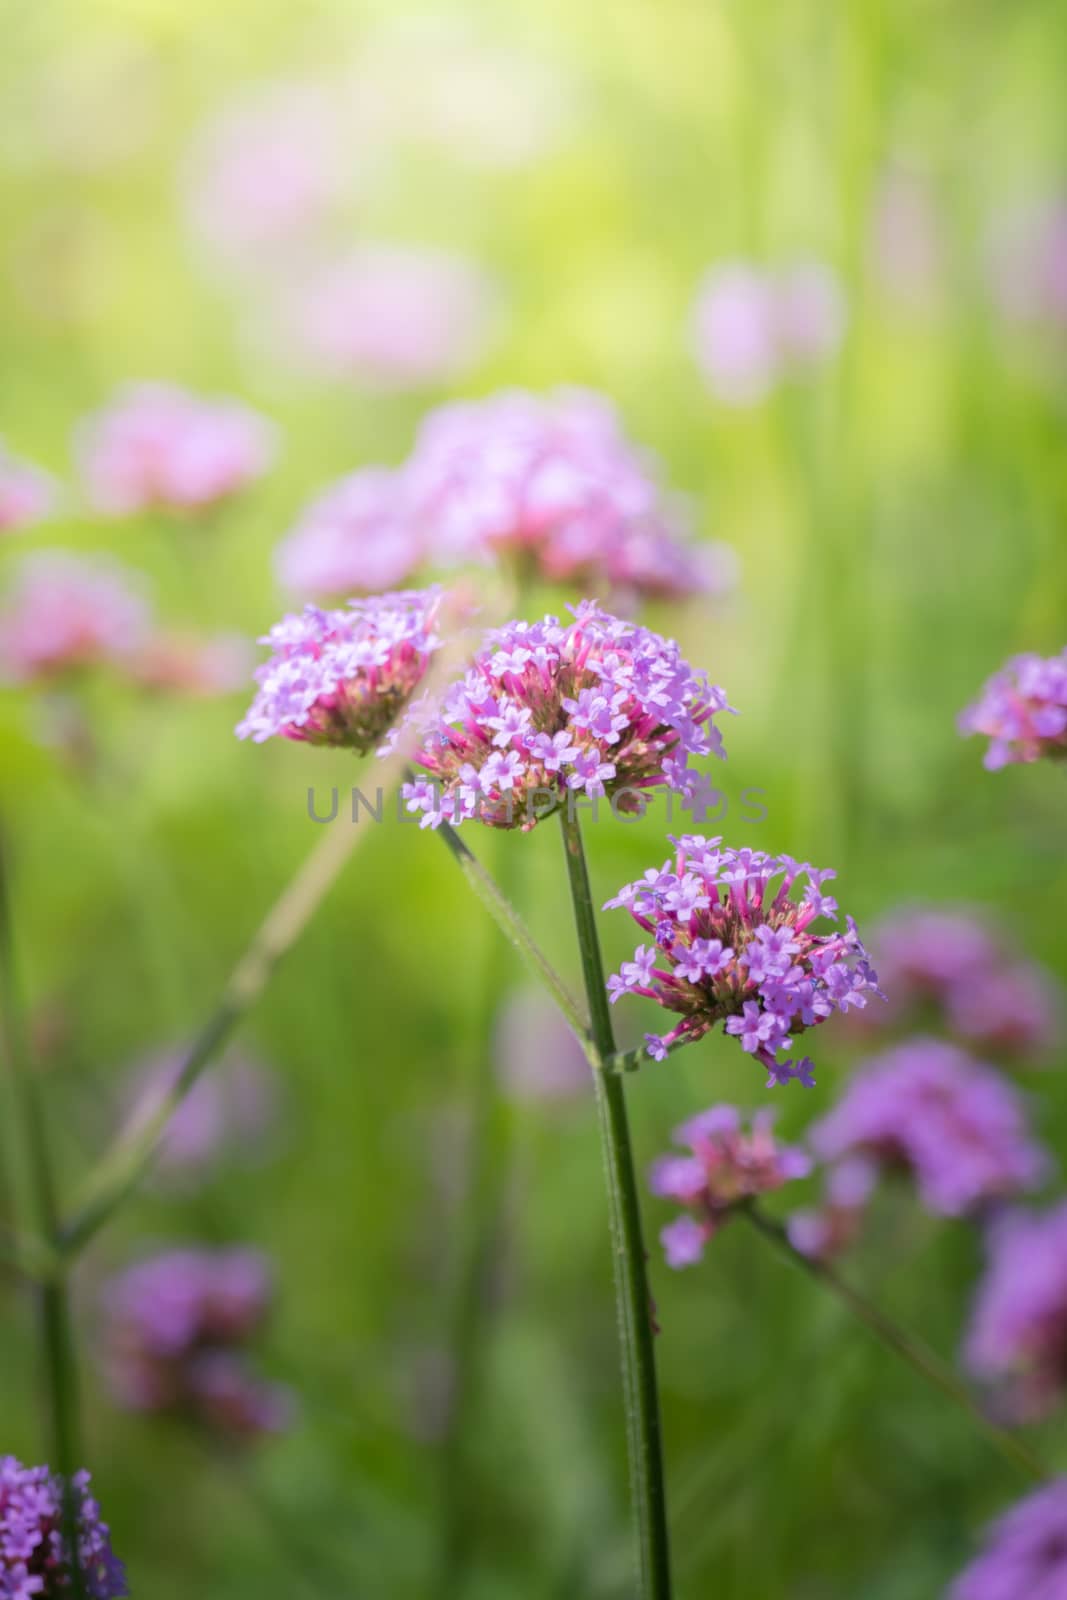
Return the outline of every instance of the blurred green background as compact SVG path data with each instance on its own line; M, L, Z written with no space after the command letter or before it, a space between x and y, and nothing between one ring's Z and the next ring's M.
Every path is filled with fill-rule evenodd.
M354 193L343 236L452 247L481 261L502 286L501 327L485 357L453 387L381 394L291 371L247 331L243 290L207 267L181 213L182 163L202 121L259 80L335 74L357 61L409 6L140 0L2 0L0 21L0 435L69 482L71 428L126 379L157 378L241 396L278 422L284 444L276 470L205 528L92 518L71 490L61 518L0 546L0 585L27 549L107 550L150 575L168 620L258 635L281 613L270 553L321 484L363 463L403 459L423 412L449 395L580 382L605 392L695 505L701 532L736 547L744 576L732 602L649 610L731 694L727 797L761 786L768 819L747 827L732 804L726 837L838 867L840 899L864 926L904 899L960 899L986 906L1009 937L1067 977L1065 780L1057 768L983 774L978 744L957 739L955 714L1008 652L1063 647L1066 573L1065 330L1014 327L998 314L987 271L990 228L1018 199L1056 193L1067 148L1061 72L1067 16L1052 3L767 0L479 4L431 13L448 34L530 59L561 94L558 125L534 158L494 170L427 142L380 135L373 180ZM472 1086L494 1006L522 979L430 836L385 825L369 836L242 1032L285 1089L285 1137L263 1165L225 1168L184 1200L145 1189L93 1246L78 1272L88 1462L136 1596L431 1595L443 1510L458 1482L434 1428L462 1245L459 1214ZM305 790L356 781L336 753L238 744L231 732L247 696L183 703L106 688L96 707L111 780L87 786L41 743L42 700L26 689L0 699L0 801L13 860L20 959L42 1049L51 1128L67 1196L104 1143L129 1063L192 1033L269 903L316 841ZM961 1419L739 1225L717 1241L699 1271L670 1275L653 1241L670 1208L647 1202L679 1595L685 1600L916 1600L941 1593L983 1520L1025 1488ZM604 1209L591 1103L511 1105L493 1123L506 1168L472 1419L461 1450L465 1597L630 1594L622 1432ZM96 1290L103 1276L157 1242L258 1243L277 1260L281 1294L264 1361L300 1393L300 1425L233 1462L175 1426L118 1414L94 1367ZM716 261L826 259L841 275L850 315L840 355L756 405L732 409L709 396L689 351L689 311L700 276ZM886 1197L850 1272L946 1355L958 1348L980 1250L965 1226L931 1222L904 1192ZM712 1101L763 1102L762 1075L717 1035L630 1084L637 1156L644 1167L681 1119ZM557 963L576 971L556 829L474 842L510 884ZM30 1309L12 1281L4 1287L1 1448L36 1461L43 1453ZM895 290L876 223L887 176L903 169L927 195L937 256L918 296ZM638 825L590 831L591 870L599 899L667 853L654 811ZM854 1046L832 1025L818 1035L819 1089L781 1095L782 1128L796 1134L843 1082ZM1054 1149L1067 1139L1067 1093L1055 1072L1034 1084L1034 1116ZM633 948L626 917L602 919L611 964ZM1054 1422L1036 1442L1064 1470L1067 1446Z

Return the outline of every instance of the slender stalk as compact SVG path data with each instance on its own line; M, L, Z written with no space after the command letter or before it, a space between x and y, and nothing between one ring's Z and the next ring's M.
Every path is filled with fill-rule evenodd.
M592 898L578 817L569 803L560 812L572 903L594 1041L599 1058L594 1080L608 1195L627 1426L632 1497L638 1543L640 1595L648 1600L668 1600L671 1593L669 1546L651 1303L646 1275L640 1211L622 1079L602 1070L602 1064L616 1053Z
M806 1255L795 1248L783 1227L749 1202L737 1208L774 1247L814 1279L831 1290L880 1341L944 1394L974 1421L995 1449L1018 1468L1040 1481L1050 1477L1049 1471L1027 1445L987 1416L967 1386L936 1353L915 1336L904 1330L842 1277L831 1264Z
M0 833L0 1020L18 1130L17 1165L21 1204L35 1240L51 1243L56 1235L58 1216L54 1179L44 1117L35 1074L27 1046L16 972L13 929L5 841ZM72 1483L81 1458L78 1383L69 1312L69 1287L66 1273L60 1268L36 1286L45 1384L52 1442L51 1459L63 1485L63 1526L76 1600L83 1600L85 1588L78 1555L78 1512Z

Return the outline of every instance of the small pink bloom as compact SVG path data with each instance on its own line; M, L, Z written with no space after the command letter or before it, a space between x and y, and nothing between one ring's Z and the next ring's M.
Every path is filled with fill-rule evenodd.
M422 543L408 514L403 474L382 468L364 468L336 482L306 508L294 529L276 550L275 565L280 581L290 590L311 597L378 593L407 583L422 559Z
M0 672L13 681L53 678L111 662L126 665L149 637L150 608L144 596L141 575L104 556L82 557L64 551L40 551L23 558L0 615Z

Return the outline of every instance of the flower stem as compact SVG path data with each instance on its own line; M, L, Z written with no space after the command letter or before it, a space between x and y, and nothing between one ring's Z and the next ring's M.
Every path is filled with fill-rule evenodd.
M603 1064L616 1052L587 868L577 814L569 804L560 812L573 910L592 1027L592 1037L599 1059L593 1075L607 1184L628 1438L632 1500L637 1532L641 1596L651 1600L667 1600L671 1593L669 1547L651 1303L646 1275L640 1211L622 1079L603 1070Z
M915 1336L904 1330L842 1277L830 1263L803 1254L793 1245L784 1227L766 1215L751 1201L737 1208L767 1240L811 1277L831 1290L880 1341L950 1399L974 1421L995 1449L1018 1468L1041 1482L1049 1477L1049 1471L1027 1445L988 1417L968 1387L936 1353Z

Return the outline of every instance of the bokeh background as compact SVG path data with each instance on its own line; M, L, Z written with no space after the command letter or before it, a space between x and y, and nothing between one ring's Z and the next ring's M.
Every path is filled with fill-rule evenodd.
M0 5L0 436L64 485L54 516L0 544L0 588L36 548L109 553L142 572L169 626L256 637L286 608L271 567L274 548L321 486L362 464L400 462L427 410L451 397L577 383L605 392L690 505L699 535L734 547L742 575L731 596L645 610L731 693L725 836L838 868L841 900L866 927L904 901L961 901L983 907L1009 944L1067 977L1067 790L1058 767L987 774L954 719L1011 651L1063 647L1066 564L1067 247L1040 274L1020 261L1064 194L1063 11L1048 3L733 0L441 6L116 0ZM430 836L385 823L369 835L240 1033L242 1050L267 1064L279 1106L272 1128L182 1188L149 1184L92 1246L77 1274L88 1462L136 1596L431 1595L451 1537L462 1547L453 1593L489 1599L630 1593L624 1458L603 1198L590 1095L517 1092L496 1013L526 982ZM55 697L21 685L0 696L0 803L13 871L18 949L64 1196L70 1196L118 1123L135 1064L190 1037L270 902L324 832L307 819L307 789L357 781L344 756L233 739L249 688L208 696L156 695L103 679L87 695L97 756L90 773L63 752ZM686 1600L908 1600L941 1594L984 1520L1025 1488L964 1420L742 1226L726 1231L697 1272L670 1274L653 1239L670 1208L647 1201L679 1594ZM278 1302L259 1357L299 1404L290 1429L246 1448L115 1408L100 1372L99 1294L107 1275L167 1242L255 1245L275 1263ZM240 397L277 423L281 448L272 472L202 524L151 515L115 521L88 510L72 464L72 430L122 383L147 377ZM321 269L370 243L451 252L484 277L484 322L451 371L382 378L302 347L290 313ZM204 217L203 176L218 118L294 82L329 97L329 200L312 249L242 239L228 201ZM693 302L711 268L823 263L844 308L840 338L749 396L710 383L693 352ZM973 1229L925 1216L908 1186L884 1193L847 1270L947 1357L958 1351L982 1257ZM717 1100L762 1104L762 1074L716 1035L630 1083L637 1157L644 1168L682 1118ZM448 1439L474 1098L488 1046L505 1085L489 1119L496 1160L466 1426ZM477 841L563 969L576 971L556 829ZM43 1458L30 1308L10 1279L3 1290L2 1449ZM602 899L667 853L655 811L637 825L590 830L593 885ZM818 1035L819 1088L778 1092L781 1127L794 1136L835 1097L864 1046L835 1022ZM1054 1151L1067 1143L1065 1080L1053 1069L1027 1080L1033 1122ZM633 947L626 917L602 920L612 966ZM1034 1439L1064 1469L1062 1419ZM743 787L764 790L765 820L741 819ZM318 134L300 125L284 136L308 154ZM561 1050L528 1012L520 1032ZM634 1036L659 1020L631 1001Z

